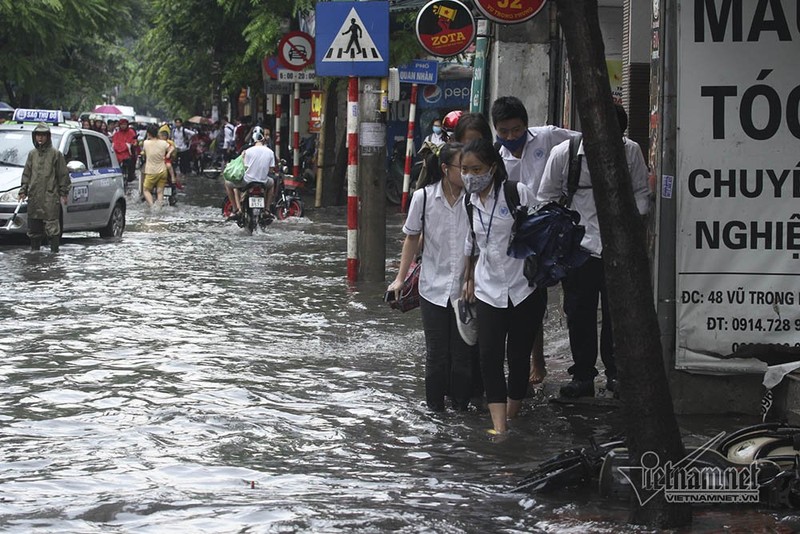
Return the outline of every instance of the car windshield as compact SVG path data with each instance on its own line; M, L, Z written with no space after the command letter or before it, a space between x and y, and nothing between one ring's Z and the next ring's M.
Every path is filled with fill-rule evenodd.
M27 130L0 130L0 165L24 167L29 152L33 147L31 131ZM53 146L59 147L60 135L51 134Z

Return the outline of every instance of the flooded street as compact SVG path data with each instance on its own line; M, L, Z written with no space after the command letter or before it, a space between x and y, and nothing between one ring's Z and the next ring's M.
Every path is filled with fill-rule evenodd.
M220 216L221 183L194 177L177 206L153 213L129 199L128 226L122 240L106 241L89 234L67 235L59 255L29 252L22 243L0 245L2 339L0 349L0 529L5 532L231 532L619 532L628 514L624 504L606 503L589 491L544 498L509 492L534 465L564 449L586 444L590 434L611 435L622 428L617 409L559 406L541 395L530 401L508 439L494 443L486 433L490 420L485 412L430 414L425 410L423 340L418 311L400 315L380 301L386 284L361 284L353 290L345 283L346 222L344 209L310 210L305 218L274 223L251 237ZM696 513L696 530L793 531L797 517L718 507ZM569 344L552 296L546 341L553 366L548 381L564 380ZM400 215L389 214L389 276L393 276L400 249ZM705 431L695 420L681 424L699 436Z

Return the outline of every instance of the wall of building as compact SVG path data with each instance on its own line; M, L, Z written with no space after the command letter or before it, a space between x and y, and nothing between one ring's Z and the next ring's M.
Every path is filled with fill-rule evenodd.
M494 24L495 36L489 53L490 63L486 89L489 97L485 111L488 117L491 102L501 96L516 96L525 104L531 125L539 125L547 123L550 79L549 38L549 19L547 10L543 10L539 15L524 23L505 26Z

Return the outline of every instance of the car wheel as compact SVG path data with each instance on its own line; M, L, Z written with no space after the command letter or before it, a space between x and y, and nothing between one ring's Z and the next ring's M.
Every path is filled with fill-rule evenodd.
M107 225L99 231L99 235L104 238L117 238L122 236L125 226L125 209L122 202L117 202L111 214Z

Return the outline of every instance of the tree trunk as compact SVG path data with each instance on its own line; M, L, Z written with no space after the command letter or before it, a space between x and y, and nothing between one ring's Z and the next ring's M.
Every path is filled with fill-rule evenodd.
M611 316L621 398L627 427L627 439L632 465L639 467L643 452L655 451L662 466L668 461L677 462L685 455L673 408L663 361L658 322L654 306L644 229L637 211L622 142L622 136L613 106L596 0L557 0L559 22L566 40L569 64L573 74L575 98L582 126L586 159L591 175L603 246L603 258ZM691 506L667 503L662 490L642 506L634 496L632 500L631 522L658 528L674 528L691 523ZM640 487L641 471L631 471L632 482Z

